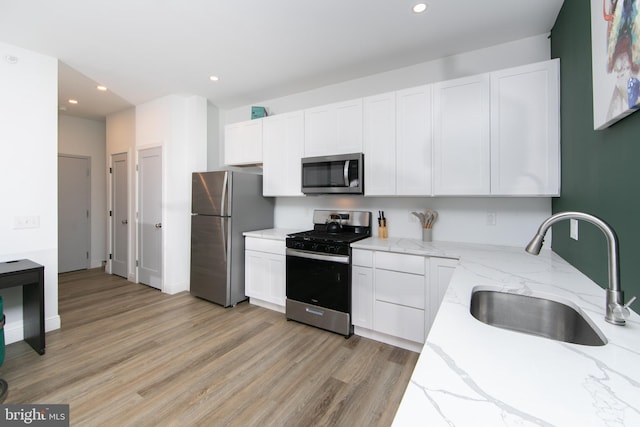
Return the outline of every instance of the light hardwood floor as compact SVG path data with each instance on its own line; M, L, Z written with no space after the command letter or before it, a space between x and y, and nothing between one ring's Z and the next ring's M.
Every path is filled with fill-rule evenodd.
M227 309L193 297L187 292L170 296L143 285L135 284L96 269L59 275L59 308L63 328L47 334L46 355L40 356L23 341L8 345L0 376L9 382L9 393L4 403L69 403L71 425L84 426L255 426L387 426L391 423L418 357L415 353L356 336L346 339L342 336L286 320L282 314L244 303Z

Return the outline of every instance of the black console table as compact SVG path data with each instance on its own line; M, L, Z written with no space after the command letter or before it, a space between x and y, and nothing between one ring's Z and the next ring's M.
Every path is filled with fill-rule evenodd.
M23 318L24 340L37 352L41 355L45 353L44 305L44 266L38 264L26 259L21 260L5 262L0 262L0 289L8 288L18 286L22 286L23 294Z

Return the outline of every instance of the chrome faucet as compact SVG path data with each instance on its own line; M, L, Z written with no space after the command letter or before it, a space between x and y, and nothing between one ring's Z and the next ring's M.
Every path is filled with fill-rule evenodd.
M580 212L560 212L546 219L540 226L535 236L527 246L525 250L529 253L535 255L539 254L543 244L544 237L548 229L556 222L567 219L574 219L587 221L595 225L604 233L607 240L608 250L608 273L609 279L608 288L606 291L606 311L605 320L615 325L625 325L625 320L630 315L628 307L633 303L636 297L633 297L625 306L623 292L620 287L619 278L619 262L617 236L611 227L602 220L592 215Z

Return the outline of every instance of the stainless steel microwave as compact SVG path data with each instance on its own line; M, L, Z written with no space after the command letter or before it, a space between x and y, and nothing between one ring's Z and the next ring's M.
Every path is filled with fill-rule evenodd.
M302 176L302 192L305 194L364 194L364 170L363 153L355 153L351 154L313 157L302 158L301 162Z

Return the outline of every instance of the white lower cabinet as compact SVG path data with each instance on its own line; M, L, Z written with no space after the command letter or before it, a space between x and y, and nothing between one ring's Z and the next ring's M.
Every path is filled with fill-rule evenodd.
M418 350L424 342L443 297L454 269L458 261L454 259L437 258L380 251L353 249L352 285L352 321L358 334L413 350Z
M424 324L425 314L424 310L381 301L375 299L374 308L374 330L385 334L419 343L424 343L425 339L424 330Z
M260 302L276 305L274 307L270 306L267 308L274 308L284 311L286 295L285 256L285 244L281 241L249 237L245 237L245 294L257 305L265 305Z
M353 265L352 268L352 322L354 326L362 327L372 329L373 327L373 273L372 268Z
M428 315L426 319L426 328L425 335L429 332L443 299L452 275L458 264L458 259L432 257L428 259L429 265L429 280L430 284L429 289L429 308Z

